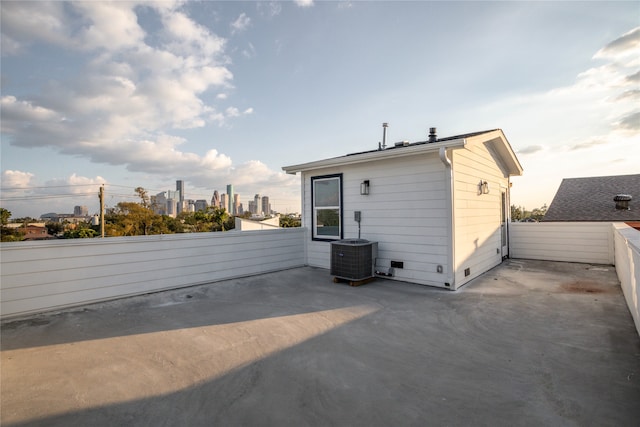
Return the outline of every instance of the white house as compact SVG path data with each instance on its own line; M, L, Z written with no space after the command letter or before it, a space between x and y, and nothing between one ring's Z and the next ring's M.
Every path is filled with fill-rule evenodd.
M282 167L285 172L293 174L300 172L302 180L303 226L307 228L306 248L308 265L330 268L330 241L357 237L378 243L377 271L390 275L391 279L456 290L470 280L502 262L509 255L510 177L521 175L523 170L502 130L498 129L438 139L432 127L428 140L414 143L402 142L391 147L296 165Z

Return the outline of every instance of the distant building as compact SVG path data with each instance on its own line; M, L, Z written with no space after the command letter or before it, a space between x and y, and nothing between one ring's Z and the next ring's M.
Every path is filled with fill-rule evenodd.
M260 194L256 194L254 197L254 206L255 212L251 212L254 214L257 215L262 215L263 211L262 207Z
M206 211L208 206L207 201L202 199L198 200L196 200L194 204L195 211Z
M227 203L225 204L225 208L226 208L229 215L231 215L235 214L234 207L234 189L232 184L228 184L227 187Z
M211 202L211 206L220 208L220 201L221 201L219 192L216 190L215 189Z
M168 199L167 202L167 215L174 218L177 216L178 212L178 205L179 201L174 199Z
M235 195L234 193L234 212L233 210L234 215L238 215L241 214L240 209L241 204L240 201L240 195L236 193Z
M42 224L33 224L33 223L26 226L22 226L18 228L18 231L24 235L24 240L43 240L54 239L55 237L48 234L46 227Z
M75 206L74 209L74 216L80 217L81 216L88 216L88 207L83 205L84 206Z
M262 203L262 210L265 216L270 216L272 212L270 203L269 198L268 196L263 196L261 201Z
M229 212L229 202L228 200L229 198L227 194L223 193L221 196L220 203L220 207L224 208L227 212L228 214Z
M184 199L184 182L181 180L177 180L176 183L176 191L178 194L177 198L178 212L179 213L185 208Z
M162 192L150 197L151 208L153 212L159 215L167 215L167 202L168 200L166 192Z

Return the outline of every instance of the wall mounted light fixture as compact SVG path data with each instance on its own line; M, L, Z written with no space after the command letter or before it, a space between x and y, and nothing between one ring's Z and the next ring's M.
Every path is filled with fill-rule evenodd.
M479 195L484 194L489 194L489 185L487 181L484 181L482 179L478 185L478 193Z
M362 182L360 186L360 194L363 195L369 195L370 184L370 180L366 180Z

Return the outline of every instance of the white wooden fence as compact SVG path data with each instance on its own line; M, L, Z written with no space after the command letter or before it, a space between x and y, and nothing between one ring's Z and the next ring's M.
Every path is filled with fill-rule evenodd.
M0 250L0 317L5 317L59 308L168 289L200 284L306 265L304 229L290 228L265 231L198 233L92 239L81 239L29 242L3 243Z
M127 296L206 283L307 265L305 228L284 229L240 232L182 234L121 238L59 240L52 241L3 243L0 249L0 314L2 318L84 304ZM510 257L517 258L615 265L624 295L640 334L640 232L620 223L510 223Z
M640 232L622 223L594 222L575 223L555 222L541 223L510 223L510 257L515 258L614 265L628 306L639 334L640 333Z
M614 244L612 226L609 222L590 222L578 223L556 222L543 222L539 223L509 223L510 257L515 258L601 264L614 265Z
M638 332L640 335L640 232L632 228L620 223L613 224L614 229L616 270L627 304L632 315Z

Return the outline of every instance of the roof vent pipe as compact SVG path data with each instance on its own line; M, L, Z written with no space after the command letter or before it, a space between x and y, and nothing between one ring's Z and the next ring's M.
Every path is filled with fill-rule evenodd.
M431 127L429 130L429 137L428 142L431 143L436 142L437 140L436 129L435 127Z
M386 137L388 124L389 123L385 122L383 124L382 122L383 132L383 136L382 147L381 147L383 150L386 149Z
M615 196L613 200L615 201L617 210L630 210L629 203L632 199L632 195L623 194L619 194Z

